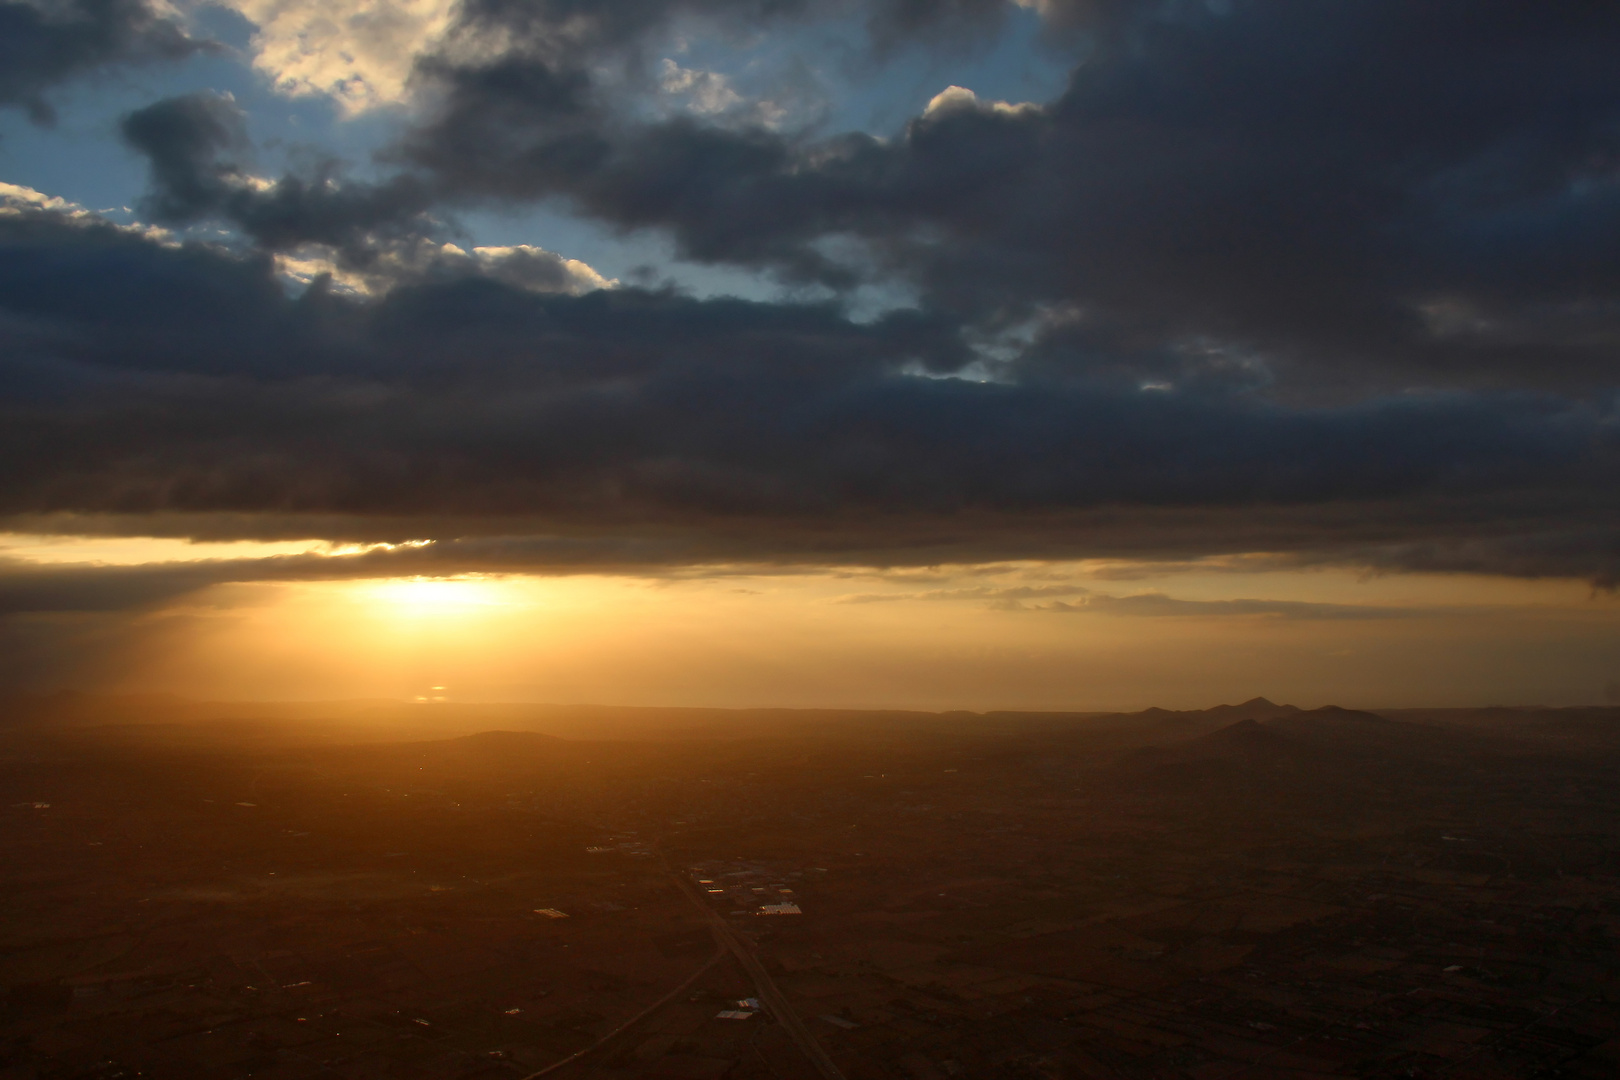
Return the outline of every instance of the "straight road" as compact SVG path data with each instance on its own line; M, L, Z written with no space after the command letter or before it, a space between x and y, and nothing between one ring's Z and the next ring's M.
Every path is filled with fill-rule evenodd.
M736 957L753 980L760 998L798 1046L801 1051L825 1080L846 1080L842 1073L790 1005L761 963L731 929L724 918L697 891L685 875L670 868L666 861L664 865L686 897L703 912L716 936Z

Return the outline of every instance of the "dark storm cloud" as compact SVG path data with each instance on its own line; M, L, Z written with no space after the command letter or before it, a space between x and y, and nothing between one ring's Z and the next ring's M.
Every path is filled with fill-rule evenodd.
M710 562L922 562L957 555L1197 554L1213 551L1343 548L1348 541L1426 541L1514 521L1592 520L1585 553L1561 553L1560 572L1599 574L1617 487L1615 423L1611 408L1552 396L1458 393L1403 396L1329 408L1290 408L1249 395L1143 391L1035 376L1005 385L906 374L920 358L941 359L963 349L953 324L912 311L858 324L830 305L700 301L665 292L602 290L582 296L541 295L480 277L406 286L369 300L315 288L293 299L278 285L270 261L195 244L176 245L60 213L0 215L0 464L0 512L229 515L327 520L326 536L365 533L368 518L394 536L468 541L375 560L386 573ZM553 534L551 540L491 539L497 531ZM1156 537L1155 514L1181 515Z
M44 94L60 83L118 63L179 59L207 46L189 37L181 26L143 0L12 0L0 4L0 105L22 106L36 122L50 123L55 115Z
M432 200L424 184L412 177L403 175L381 184L344 183L334 164L309 177L286 176L273 183L256 181L239 157L249 149L244 114L228 95L197 93L161 101L125 116L120 127L125 140L149 159L153 187L142 208L152 220L169 224L185 224L208 219L228 221L263 249L280 251L311 243L335 247L351 262L362 263L381 241L413 238L433 231L433 222L425 217Z
M1613 446L1606 413L1550 398L1422 396L1335 409L1290 410L1259 401L1068 386L1059 383L985 384L901 375L906 360L952 345L936 326L909 316L856 325L831 308L697 300L628 290L569 297L531 295L487 280L399 289L372 303L319 294L285 300L262 261L242 261L198 247L162 248L128 234L70 225L41 260L39 222L10 226L12 270L0 277L9 310L38 354L53 344L74 357L71 372L41 357L36 401L13 417L3 442L28 463L14 477L5 509L182 509L490 513L512 508L593 513L615 506L646 513L793 514L863 507L945 512L1141 504L1293 502L1484 491L1550 482L1578 485L1608 477Z
M1505 574L1522 577L1583 577L1591 579L1595 587L1612 592L1620 587L1620 530L1590 528L1555 530L1508 536L1457 538L1437 538L1341 553L1341 558L1372 570Z
M1119 4L1091 11L1089 46L1062 97L1039 108L1005 110L957 94L890 141L859 134L813 139L681 119L649 125L603 110L581 68L522 48L460 66L440 61L423 71L440 92L439 112L407 138L403 151L450 192L503 200L565 195L584 212L622 227L667 229L687 258L751 266L842 287L863 276L896 277L920 287L927 303L995 327L1047 313L1028 366L1184 377L1229 368L1235 355L1300 389L1352 396L1367 385L1590 385L1611 380L1620 309L1620 7L1589 3L1236 0L1228 4ZM859 238L865 258L831 258L825 240Z

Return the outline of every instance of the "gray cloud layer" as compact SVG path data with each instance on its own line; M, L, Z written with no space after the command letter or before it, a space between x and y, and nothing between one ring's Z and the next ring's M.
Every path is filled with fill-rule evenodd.
M1357 501L1420 523L1431 501L1466 519L1510 509L1543 519L1610 506L1615 477L1613 416L1595 404L1531 394L1411 395L1330 408L1294 409L1252 397L1138 391L1031 376L1015 385L931 379L901 373L911 359L960 348L949 322L910 312L859 325L828 306L690 300L667 293L612 289L582 296L538 295L480 278L403 287L379 299L345 298L317 288L288 299L266 259L197 246L166 246L137 234L40 213L0 218L0 296L5 297L6 405L0 449L9 465L0 510L375 515L415 520L434 532L433 519L530 515L578 528L678 528L714 532L733 555L804 553L794 525L817 521L876 549L905 542L907 522L932 518L963 534L1042 530L1042 515L1107 507L1175 508L1215 517L1263 505L1297 508L1303 542L1310 542L1309 507Z
M726 120L649 119L625 108L598 76L606 57L632 64L646 35L680 17L723 17L746 27L809 16L795 3L477 3L416 77L429 104L392 153L397 173L380 183L342 183L342 170L257 184L240 166L241 119L228 99L206 95L161 101L128 116L122 135L151 161L155 217L232 224L244 247L180 246L43 211L0 216L0 514L154 515L257 536L315 520L345 538L553 536L623 565L738 560L818 563L1117 554L1182 558L1247 549L1384 567L1584 576L1609 585L1619 568L1615 399L1620 310L1620 8L1586 3L1341 0L1083 4L1060 12L1080 61L1057 100L1016 109L949 94L895 137L774 131ZM293 299L276 279L270 254L319 243L353 266L427 239L459 208L559 198L611 226L665 231L686 256L828 286L830 301L754 303L634 289L538 295L472 265L407 277L376 298L344 296L322 282ZM1004 9L969 2L864 8L879 48L981 26ZM836 297L863 280L908 286L918 305L858 322ZM514 541L504 567L557 565L555 553ZM448 546L444 568L484 566L472 549ZM979 365L994 381L929 378ZM497 52L456 49L472 39L504 42Z

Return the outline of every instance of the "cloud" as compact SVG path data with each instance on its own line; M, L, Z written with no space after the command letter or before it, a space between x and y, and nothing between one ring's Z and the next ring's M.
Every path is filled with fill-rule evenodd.
M26 186L0 182L0 213L11 215L45 212L67 217L89 218L92 213L80 205L56 196L51 196Z
M471 540L374 545L360 551L279 555L259 558L203 559L119 565L84 563L42 563L0 558L0 617L43 612L112 612L154 608L214 586L252 582L324 581L387 577L440 577L544 571L552 573L610 572L631 567L644 570L677 553L673 546L644 542L587 542L567 537L492 537Z
M172 243L171 233L164 228L140 222L125 224L112 224L98 214L75 202L41 192L27 186L0 182L0 217L22 218L29 217L42 217L63 225L111 229L162 244Z
M46 92L62 83L117 65L181 59L211 45L191 37L168 5L140 0L9 0L0 4L0 106L21 106L36 123L53 123L55 114L46 97Z
M444 253L447 258L467 258L477 274L519 288L533 291L577 294L597 289L614 287L618 281L607 279L587 264L531 245L473 247L469 253L452 247Z
M764 82L766 87L741 87L729 75L716 71L684 67L666 56L659 64L656 82L661 99L653 111L665 116L682 111L708 122L736 128L758 127L773 130L809 126L822 120L828 108L827 96L813 70L801 61L787 64L785 70L771 72Z
M974 587L903 593L898 592L849 594L832 601L839 604L861 604L930 601L983 601L996 610L1074 614L1085 613L1145 617L1257 617L1299 619L1378 619L1408 617L1431 612L1427 610L1260 599L1184 600L1153 592L1118 597L1069 584L1048 586Z
M665 564L728 561L877 565L1045 557L1189 557L1230 551L1375 552L1391 566L1447 544L1471 544L1476 567L1511 550L1513 571L1602 576L1614 563L1615 423L1612 410L1559 396L1510 394L1405 395L1334 407L1290 406L1251 397L1139 391L1034 378L1012 385L906 376L915 357L965 355L955 326L917 311L854 323L834 305L708 300L639 289L537 289L499 278L506 260L547 261L532 252L465 253L467 273L424 277L373 297L317 288L289 297L268 257L153 239L43 206L0 216L1 513L189 515L189 530L211 514L243 536L302 519L300 536L387 538L554 534ZM1511 537L1575 529L1579 543L1511 548Z
M1596 588L1612 591L1620 587L1620 532L1610 527L1590 527L1547 529L1513 535L1429 538L1410 542L1365 546L1338 553L1338 561L1374 572L1407 572L1503 574L1520 577L1588 577Z
M404 100L415 59L438 43L451 24L455 5L451 0L221 0L256 25L251 45L254 67L268 76L278 91L295 96L317 94L329 96L350 114Z
M127 142L150 159L153 185L142 207L152 219L180 226L210 219L230 222L259 248L277 253L276 266L287 278L307 284L326 277L355 292L378 293L407 282L483 277L532 291L576 293L615 285L586 264L531 245L483 246L467 250L441 239L446 227L427 213L433 199L422 183L403 175L379 184L345 183L331 166L311 177L286 176L273 182L253 175L240 160L248 151L244 114L228 94L199 93L161 101L126 115L120 127Z
M253 245L276 254L276 266L286 277L306 284L325 277L354 292L379 293L404 283L481 276L532 291L575 293L614 285L587 264L531 245L483 246L467 250L443 239L452 230L430 212L435 196L424 182L403 173L379 183L345 182L335 162L324 163L310 176L288 175L273 181L254 175L244 163L251 150L246 134L246 116L230 95L204 92L162 100L126 115L120 125L125 141L148 158L153 188L141 207L150 218L176 226L216 220L231 224Z
M947 87L898 137L793 135L707 123L694 114L648 123L609 106L586 72L528 44L423 68L438 103L402 143L402 154L461 197L522 201L563 196L582 212L618 227L666 230L685 258L748 267L841 289L876 280L913 289L929 309L952 312L1019 354L1013 372L1041 370L1141 385L1271 387L1338 400L1417 387L1598 386L1606 381L1620 318L1620 273L1609 255L1620 241L1620 147L1614 136L1620 93L1609 61L1620 42L1617 9L1572 2L1538 6L1534 17L1515 4L1359 2L1092 5L1085 55L1062 96L1038 106L983 102L963 87Z
M105 612L129 610L157 605L236 576L216 565L201 563L158 564L129 567L71 566L41 566L0 561L0 617L28 613L53 612Z
M1126 596L1092 595L1074 603L1059 601L1036 606L1030 610L1064 613L1098 613L1111 615L1145 617L1234 617L1300 620L1348 620L1404 618L1435 614L1433 610L1261 599L1189 600L1173 598L1161 593L1153 592Z
M425 237L402 237L385 244L372 244L357 257L354 251L338 251L321 244L302 244L276 256L275 265L280 276L303 286L334 287L353 294L377 295L405 284L444 283L465 279L485 279L531 292L577 294L618 285L617 279L607 279L587 264L532 245L488 246L465 250L452 243L444 243Z
M1015 104L1002 101L982 102L972 90L953 84L930 99L921 116L922 120L939 119L954 113L971 113L986 112L1011 116L1034 115L1040 112L1040 106L1028 102Z
M479 541L495 536L556 536L653 565L720 561L874 565L1076 556L1185 564L1250 552L1285 563L1582 576L1610 585L1620 564L1613 353L1620 334L1619 12L1603 5L1356 2L1039 4L1077 60L1065 90L1048 101L1009 105L948 85L901 130L877 134L775 124L723 73L661 60L677 23L745 29L856 14L879 49L965 36L1006 15L1003 3L891 3L823 9L763 0L598 4L469 0L455 8L338 6L328 30L310 6L255 6L261 52L294 90L346 95L351 107L410 96L382 180L358 181L336 160L276 180L255 174L239 105L223 93L171 97L128 115L121 133L151 164L150 218L180 228L222 222L236 248L122 230L30 189L0 190L0 513L173 521L175 528L254 535L321 522L319 535ZM770 304L615 286L592 268L537 246L475 246L454 232L460 210L564 204L617 230L666 234L682 257L754 270L807 289ZM910 298L853 318L852 295ZM112 6L107 26L133 26L138 9ZM648 107L647 95L680 96L686 109ZM349 60L323 44L355 38Z
M326 95L349 115L380 107L410 103L418 87L418 65L438 58L471 65L498 53L518 51L547 63L600 73L635 63L648 42L670 35L679 23L705 22L740 32L810 18L837 18L866 12L867 31L880 51L923 33L937 40L991 32L1006 14L1003 0L854 2L814 5L795 0L652 0L614 4L585 4L570 0L516 3L511 0L478 0L459 4L444 0L220 0L256 26L251 42L252 64L284 95ZM656 78L666 93L689 95L693 108L710 115L729 111L743 102L720 73L685 69L665 59Z
M858 604L915 601L954 601L973 600L1017 607L1021 601L1040 598L1076 596L1088 594L1090 590L1082 587L1066 585L1043 586L974 587L903 593L868 593L852 594L837 598L832 602L842 604Z
M400 175L378 184L344 182L335 163L325 163L310 177L286 176L273 182L253 175L242 160L249 151L244 113L229 94L201 92L160 101L126 115L120 125L123 138L149 160L153 188L142 207L152 219L169 224L187 224L210 219L228 221L263 249L286 252L308 243L331 247L346 265L363 266L382 249L400 243L412 244L443 229L427 213L434 199L426 187L412 176Z
M671 59L666 58L661 62L660 89L666 94L685 98L691 111L705 115L715 115L734 110L743 104L743 98L731 88L729 81L724 75L715 72L683 68Z

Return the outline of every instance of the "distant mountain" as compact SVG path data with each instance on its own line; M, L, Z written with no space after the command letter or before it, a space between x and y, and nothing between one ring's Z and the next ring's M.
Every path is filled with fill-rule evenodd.
M1230 717L1241 711L1255 712L1186 739L1138 747L1123 754L1099 773L1094 783L1098 791L1163 807L1191 802L1212 815L1303 814L1328 822L1365 815L1372 802L1387 801L1391 792L1430 785L1437 776L1469 775L1502 759L1490 741L1472 734L1331 706L1309 710L1278 706L1262 700L1204 711L1204 718Z
M1278 705L1263 697L1257 697L1237 705L1219 705L1205 711L1208 716L1236 719L1268 720L1297 715L1302 711L1294 705Z
M1170 710L1154 707L1134 712L1073 717L1058 729L1066 742L1076 748L1123 750L1139 747L1175 745L1203 736L1240 721L1264 722L1269 723L1305 715L1297 706L1275 704L1262 696L1239 704L1218 706L1201 710Z
M1426 729L1370 713L1330 706L1308 711L1289 706L1280 706L1258 699L1240 706L1221 706L1202 714L1211 720L1227 719L1242 710L1251 713L1208 733L1165 748L1186 757L1247 755L1296 756L1317 752L1356 753L1394 749L1430 741Z
M1393 752L1413 748L1445 731L1503 743L1620 746L1620 708L1561 708L1428 709L1359 711L1330 706L1308 710L1260 697L1199 710L1151 708L1133 712L841 710L823 709L656 707L522 703L419 703L370 699L317 702L243 702L195 700L169 694L58 693L0 698L0 731L19 738L29 733L177 744L334 745L446 740L484 732L535 733L567 740L638 742L788 739L1012 738L1026 746L1072 759L1184 744L1248 720L1305 746L1330 747L1341 753ZM1259 738L1247 727L1225 739ZM1188 753L1211 753L1211 743L1187 747Z

